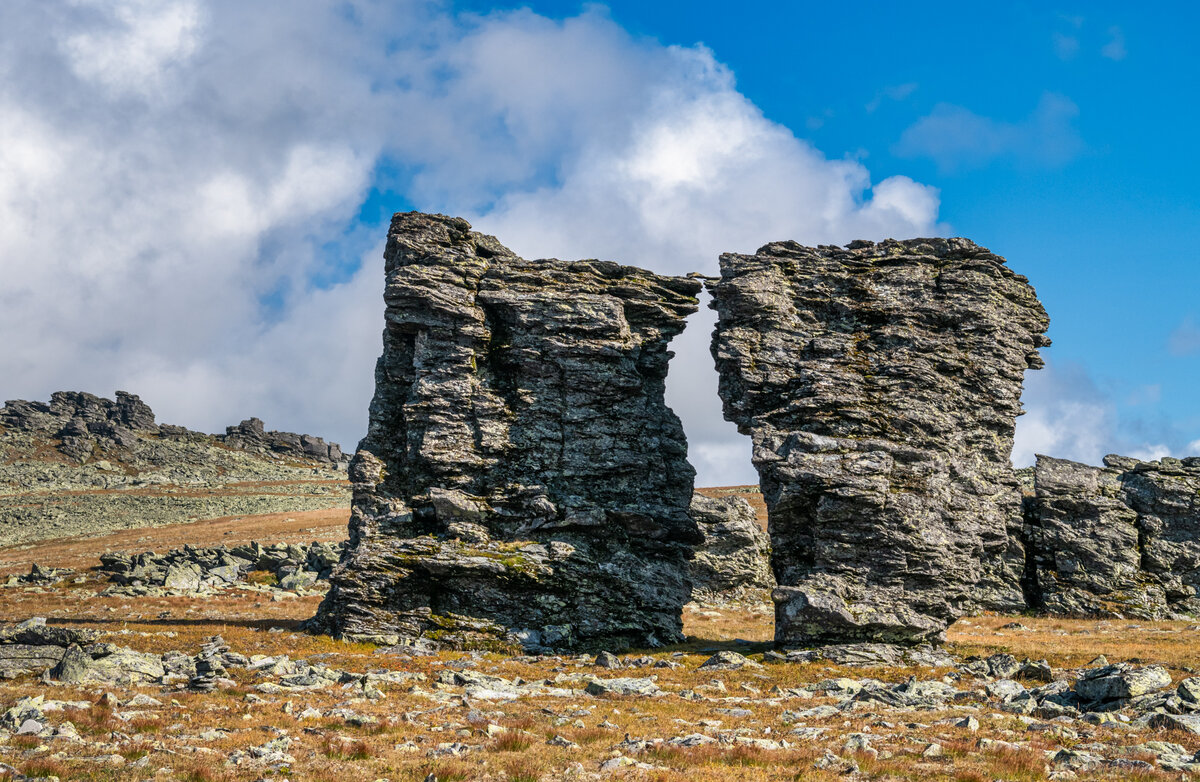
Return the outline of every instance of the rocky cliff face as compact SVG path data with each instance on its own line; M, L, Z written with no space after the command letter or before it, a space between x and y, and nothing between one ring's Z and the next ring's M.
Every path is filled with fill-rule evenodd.
M725 416L753 438L753 457L769 512L776 587L776 641L784 645L857 640L912 642L941 639L950 620L976 605L1016 609L1023 606L1020 493L1009 462L1024 370L1042 366L1036 349L1046 345L1047 316L1025 278L1010 271L1001 258L964 239L921 239L812 248L789 242L767 244L754 255L722 255L720 281L710 286L719 320L713 343Z
M520 643L531 650L651 644L679 639L680 611L689 594L686 572L687 547L701 537L688 514L694 474L679 421L663 402L669 340L683 329L685 316L696 310L700 283L600 261L525 261L460 219L411 213L394 216L386 250L386 325L368 431L350 467L355 494L351 523L351 548L313 625L348 638L431 639L453 647Z
M1060 615L1119 615L1150 619L1191 617L1200 612L1200 474L1200 458L1168 459L1148 463L1125 457L1107 456L1101 468L1039 455L1035 472L1035 496L1027 501L1026 545L1029 552L1028 590L1031 607Z

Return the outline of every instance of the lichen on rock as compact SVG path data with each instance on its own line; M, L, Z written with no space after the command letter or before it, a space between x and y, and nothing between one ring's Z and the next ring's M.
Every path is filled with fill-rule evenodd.
M689 545L700 538L688 511L694 478L680 421L663 402L670 342L696 307L701 283L601 261L526 261L457 217L408 213L394 216L385 253L385 332L368 429L349 470L354 487L350 550L332 578L332 589L311 626L343 637L387 641L431 638L449 647L519 644L528 649L613 647L671 642L681 637L680 611L690 592L685 571Z
M1048 319L1027 279L1010 271L1002 258L964 239L914 239L810 248L791 242L768 243L754 255L723 254L720 281L710 285L719 319L712 345L726 417L753 438L753 457L769 512L776 590L776 641L784 645L856 641L915 643L940 640L949 621L975 607L1022 609L1021 496L1009 462L1024 370L1040 367Z

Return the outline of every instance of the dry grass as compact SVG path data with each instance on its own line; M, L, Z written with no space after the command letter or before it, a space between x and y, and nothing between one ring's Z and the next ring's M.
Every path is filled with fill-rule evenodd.
M50 590L7 589L0 596L0 620L47 616L54 622L100 629L105 641L157 654L174 648L193 654L207 637L219 633L237 652L312 658L345 670L393 669L423 673L431 680L418 685L385 685L386 700L356 700L339 688L278 696L256 694L257 674L234 670L235 689L205 694L144 689L164 703L149 716L123 722L101 698L108 689L124 703L136 689L44 686L28 679L0 683L0 711L25 694L94 702L92 708L49 715L54 724L70 719L82 735L129 762L149 758L145 770L22 753L35 752L41 740L17 737L0 746L0 762L70 780L112 781L163 778L215 782L271 777L261 767L225 765L228 754L258 746L287 731L296 765L277 777L345 782L376 779L507 782L562 779L574 763L594 773L626 737L654 742L696 732L793 740L782 718L784 710L806 709L832 700L770 697L771 687L788 688L840 676L901 681L913 675L929 680L947 672L904 668L861 670L825 664L770 664L761 669L714 673L696 669L715 649L729 648L753 655L772 635L772 610L754 602L717 608L689 607L683 616L690 643L648 654L683 663L683 668L598 672L602 675L657 676L665 698L530 698L508 703L437 701L421 696L442 669L470 662L470 655L450 653L410 659L379 654L369 645L347 644L298 632L298 622L314 614L319 598L305 597L272 602L262 594L234 590L200 599L96 597L96 583ZM964 713L951 704L943 710L896 716L870 709L807 721L807 726L829 728L829 739L776 750L727 743L682 749L662 744L632 758L658 768L617 770L607 778L687 782L834 780L844 776L812 767L828 748L841 755L846 732L872 732L881 756L856 755L864 779L880 780L1045 780L1045 750L1097 741L1116 746L1130 743L1130 736L1101 727L1076 725L1081 737L1071 741L1028 731L1017 718L980 709L978 734L934 722ZM1004 650L1020 657L1047 658L1056 666L1079 666L1102 652L1111 660L1164 661L1178 678L1199 661L1200 632L1181 622L1111 622L983 616L958 622L948 635L956 653L985 655ZM256 539L312 540L319 522L344 535L345 511L277 514L264 528L254 519L137 531L154 542L125 546L130 550L172 548L193 532L204 532L199 544ZM591 666L570 658L535 663L489 655L472 661L475 671L538 682L566 674L595 673ZM45 565L62 565L55 558L96 556L118 538L46 544L21 553ZM377 718L376 726L357 728L330 717L300 722L298 713L311 706L323 712L342 705ZM1103 770L1079 778L1161 780L1166 774ZM980 750L981 736L1025 743L1021 751ZM1159 732L1153 738L1180 743L1191 752L1200 749L1200 737ZM459 757L432 756L455 741L475 748ZM944 749L941 757L923 758L920 750L934 741ZM194 737L216 727L229 733L204 742ZM559 735L579 745L571 749L546 743ZM685 689L704 694L708 701L677 697ZM486 725L499 724L507 730L489 739ZM751 714L738 717L721 709L749 707ZM1029 630L1003 629L1015 619Z
M0 575L28 572L32 563L57 567L69 567L81 570L97 566L102 553L121 551L136 553L152 550L162 552L182 546L185 542L198 547L245 544L254 541L265 542L306 543L314 541L340 541L347 538L348 508L332 508L319 510L286 512L256 516L223 517L170 526L124 530L98 536L70 538L0 548Z

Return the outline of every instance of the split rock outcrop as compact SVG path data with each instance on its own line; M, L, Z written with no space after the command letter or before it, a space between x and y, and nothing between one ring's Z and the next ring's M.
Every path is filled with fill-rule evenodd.
M1195 617L1200 610L1200 458L1172 459L1146 462L1110 454L1099 467L1038 455L1034 479L1035 495L1026 500L1026 543L1030 565L1027 579L1030 607L1053 614L1127 616L1150 619Z
M349 468L354 490L349 551L331 578L331 589L311 627L347 638L390 642L430 640L452 647L519 645L531 650L651 645L681 638L681 607L688 600L687 555L701 537L688 512L694 476L680 422L663 401L670 342L698 306L699 282L600 261L526 261L457 217L408 213L394 216L386 246L385 334L367 432Z
M1024 370L1040 367L1048 319L1027 279L1007 269L1004 259L965 239L915 239L811 248L792 242L771 243L752 255L722 254L720 281L710 285L719 319L713 342L725 415L753 439L753 457L768 508L775 577L776 641L784 646L859 640L912 643L941 640L949 621L977 606L1020 609L1022 605L1021 496L1009 459Z

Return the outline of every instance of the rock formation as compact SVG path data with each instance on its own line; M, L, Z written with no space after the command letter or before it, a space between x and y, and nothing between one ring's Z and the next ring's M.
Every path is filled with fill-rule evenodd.
M264 431L264 422L257 418L250 418L235 426L227 427L226 434L222 439L226 445L246 451L273 452L289 456L315 459L333 464L340 464L344 459L340 446L335 443L327 443L321 438L306 434L297 434L288 432Z
M720 281L710 285L719 319L713 343L725 416L753 438L753 457L769 512L776 590L776 641L784 645L860 640L913 643L942 638L948 622L974 606L1022 608L1021 499L1009 460L1024 370L1042 366L1036 349L1045 345L1048 319L1026 279L1010 271L1001 258L964 239L917 239L808 248L793 242L771 243L752 255L723 254Z
M393 641L423 638L454 647L522 644L527 649L618 647L676 641L680 636L680 611L689 594L686 572L687 547L701 538L688 512L694 476L679 419L663 403L669 342L696 308L700 283L601 261L525 261L461 219L412 213L394 216L386 249L386 326L368 427L349 470L354 487L350 551L332 576L332 588L312 626L342 637Z
M1172 459L1150 462L1109 455L1101 468L1039 455L1035 473L1035 496L1026 501L1026 543L1030 565L1027 581L1030 606L1048 613L1067 615L1117 615L1151 619L1192 617L1200 613L1200 458Z
M697 493L693 496L690 511L703 536L703 541L695 547L694 556L688 567L693 600L704 600L720 594L736 594L739 590L774 587L774 580L770 567L770 540L760 526L753 508L744 498L733 496L714 498Z
M80 464L94 457L104 458L114 451L119 455L128 454L137 448L143 439L156 436L182 438L206 435L178 426L157 424L152 409L136 395L117 390L115 401L82 392L54 392L48 403L11 399L0 410L0 426L17 431L34 433L57 440L56 450ZM227 429L225 435L215 435L215 439L230 447L253 452L272 452L285 457L311 460L336 465L344 459L340 446L311 435L272 431L266 432L261 419L251 418Z
M157 526L204 519L349 506L349 494L341 448L313 436L264 431L261 421L252 418L222 435L211 435L156 421L153 411L135 395L118 391L115 401L80 392L55 392L48 402L12 400L0 408L0 546L61 537L91 535L121 529Z
M135 395L118 390L115 401L80 392L54 392L48 403L20 400L8 401L0 411L0 426L25 431L44 431L59 439L58 451L79 462L86 461L97 447L102 451L118 448L130 449L137 444L138 433L159 434L159 429L152 410Z

